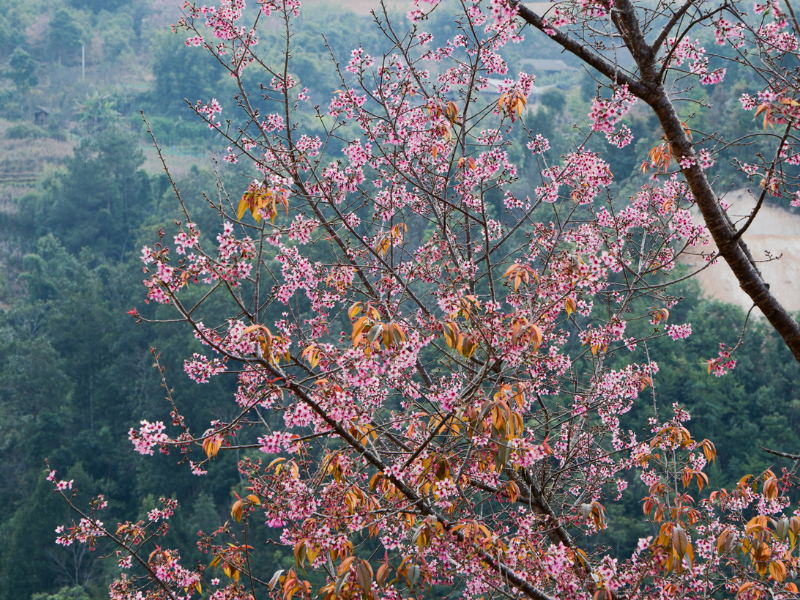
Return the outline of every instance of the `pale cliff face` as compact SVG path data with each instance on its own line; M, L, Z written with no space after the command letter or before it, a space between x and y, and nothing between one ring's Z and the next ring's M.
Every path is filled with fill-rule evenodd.
M767 199L743 237L772 291L781 303L790 311L800 311L800 215L793 214L783 209L767 204ZM752 302L739 287L727 264L721 261L698 274L697 279L707 297L736 304L747 310L752 306ZM726 194L724 200L731 204L728 212L732 221L741 227L754 208L757 198L745 189ZM695 270L703 266L705 262L701 257L685 257L683 261ZM713 251L712 244L702 248L707 252ZM760 189L753 187L754 194L760 193Z

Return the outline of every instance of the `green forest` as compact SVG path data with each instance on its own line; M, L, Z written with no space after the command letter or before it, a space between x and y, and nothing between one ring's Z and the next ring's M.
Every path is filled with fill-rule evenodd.
M110 548L56 547L54 528L74 518L46 480L45 459L87 497L101 493L108 499L107 524L144 518L164 494L180 501L168 538L187 564L209 561L197 546L197 531L212 531L229 519L234 494L246 494L233 454L220 455L205 477L194 477L172 457L135 455L127 433L143 419L163 420L169 409L153 357L156 352L177 402L189 405L196 430L219 416L221 400L235 391L235 382L221 377L197 387L183 373L183 360L201 347L186 327L137 325L129 310L156 316L160 308L144 304L140 248L156 239L160 229L173 233L179 206L153 146L150 129L183 196L188 199L201 231L219 232L219 216L206 209L204 194L240 197L255 173L244 164L229 165L217 160L225 150L186 104L232 97L237 92L218 64L190 48L169 28L179 15L180 3L163 0L0 0L0 449L0 600L102 599L118 569L115 560L100 560ZM684 407L691 413L693 435L714 441L718 459L709 469L712 486L732 487L745 474L789 466L760 447L789 452L800 450L800 367L771 327L755 316L748 320L742 308L704 298L696 282L688 280L675 292L684 298L670 313L675 323L691 322L692 334L687 340L656 339L647 348L659 367L650 402L641 403L624 416L625 427L642 431L651 412ZM323 105L339 84L329 53L345 61L356 41L378 55L383 43L369 17L321 1L297 20L291 69L311 94L311 105ZM541 91L525 118L525 127L550 139L555 157L583 134L571 125L585 117L596 88L592 74L546 44L542 35L530 31L524 42L506 48L508 62L518 71L529 57L563 61L569 69L536 75ZM729 67L726 86L694 90L698 98L725 109L704 113L690 122L697 131L721 130L734 137L752 127L752 115L741 110L736 99L752 75ZM640 162L661 135L654 119L634 109L628 121L637 142L614 152L614 196L626 199L642 185ZM647 487L633 476L619 504L610 504L608 518L615 528L590 539L622 554L651 532L643 526L641 503ZM253 540L266 573L295 564L291 550L263 537ZM736 352L737 367L721 379L710 375L704 361L717 355L721 341L732 347L744 334L744 344ZM520 190L533 190L535 165L522 144L509 152L521 167ZM449 21L443 16L427 25L437 34L448 35ZM278 47L280 31L264 30L261 45ZM721 186L736 172L719 159ZM598 141L596 151L608 157L613 148ZM258 69L247 75L258 82Z

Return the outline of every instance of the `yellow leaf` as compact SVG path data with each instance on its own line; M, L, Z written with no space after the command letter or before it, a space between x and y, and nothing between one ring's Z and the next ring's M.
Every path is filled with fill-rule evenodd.
M294 555L297 566L302 566L304 563L307 556L306 539L301 539L294 547Z
M238 522L240 522L242 518L243 514L243 503L241 500L237 500L232 507L231 514L234 519Z
M375 580L378 584L380 588L383 588L386 582L386 579L388 575L389 566L388 564L384 564L379 567Z
M351 306L348 312L348 318L353 319L361 310L362 303L361 302L357 302Z
M226 563L223 568L224 574L238 582L239 576L239 570L234 567Z
M245 212L248 210L249 206L245 196L243 196L239 203L237 210L237 220L241 220Z
M458 109L456 105L453 101L448 101L447 106L445 113L451 123L455 123L457 119L458 115Z
M716 455L716 449L713 443L710 440L706 439L701 443L706 459L710 462L714 462Z
M354 346L357 346L360 342L362 333L366 326L369 319L368 315L362 315L354 325L352 335L352 341Z
M526 324L526 319L516 322L512 330L511 337L512 343L516 343L518 339L520 334L523 330Z
M452 348L456 347L459 352L461 350L458 347L460 334L459 329L456 323L452 322L446 322L443 328L443 332L448 348Z
M467 358L470 358L475 352L478 346L477 342L470 336L459 335L458 343L456 347L457 351Z
M394 323L392 326L392 335L396 344L400 345L398 344L405 342L405 334L402 328L398 324Z
M215 435L206 438L203 442L202 446L207 455L209 459L216 456L220 449L223 442L223 436Z
M720 535L717 541L717 550L720 555L729 552L733 545L735 537L729 529L725 529Z
M385 257L391 247L391 242L390 238L384 237L379 241L377 245L376 250L380 253Z
M577 310L577 306L575 300L569 296L565 301L565 309L569 317Z
M415 542L418 547L423 550L430 545L430 535L427 527L422 526L420 529L416 537Z

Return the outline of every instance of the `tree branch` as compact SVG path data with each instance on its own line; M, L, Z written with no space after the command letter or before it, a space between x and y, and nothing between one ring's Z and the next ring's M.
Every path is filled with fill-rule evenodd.
M632 93L641 98L649 95L650 91L638 80L633 78L604 57L594 52L584 43L571 37L563 32L556 30L548 34L545 29L552 30L545 24L544 19L517 0L513 0L512 4L518 8L518 15L529 24L543 32L565 49L613 81L623 84L627 84Z
M551 37L564 48L615 82L626 83L631 92L650 106L659 120L661 127L678 163L684 158L691 158L691 166L682 168L682 172L720 255L730 267L740 287L760 310L782 338L798 362L800 362L800 326L772 293L731 226L705 173L697 163L697 157L680 117L658 76L653 49L647 44L638 24L635 9L629 0L617 0L612 18L643 75L640 79L635 79L621 72L608 61L564 33L556 31ZM520 17L538 29L545 30L542 18L517 2Z
M675 24L679 21L694 2L694 0L687 0L687 2L675 13L664 27L661 32L652 45L653 54L657 54L661 46L668 36Z
M777 451L768 449L764 447L760 446L760 449L770 454L780 457L786 458L797 461L800 460L800 455L791 454Z

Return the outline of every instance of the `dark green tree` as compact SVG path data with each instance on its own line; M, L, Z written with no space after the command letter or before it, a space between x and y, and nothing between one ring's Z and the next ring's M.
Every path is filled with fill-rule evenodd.
M155 82L152 94L153 103L160 111L185 114L186 100L193 104L199 100L209 101L217 88L216 84L222 75L222 67L207 54L185 46L185 39L175 34L163 34L158 38L154 55L153 72L155 76Z
M59 63L68 64L74 64L81 61L81 47L84 37L84 31L73 11L66 8L59 8L53 15L47 33L47 49Z
M23 28L11 25L14 21L14 15L0 14L0 52L6 53L26 42Z
M80 9L87 9L96 12L103 10L110 11L112 12L118 10L126 4L126 0L70 0L69 4L74 7Z
M71 157L66 160L67 171L61 178L59 191L55 197L41 198L39 206L41 222L36 225L41 234L46 227L58 236L70 252L76 253L84 247L89 247L100 253L119 259L132 249L131 228L137 227L150 206L151 201L149 176L139 168L145 160L135 137L122 129L113 127L100 132L96 137L84 139Z
M31 56L31 55L19 46L12 53L2 71L3 77L10 80L17 89L21 95L25 95L28 91L39 83L38 72L39 65Z

